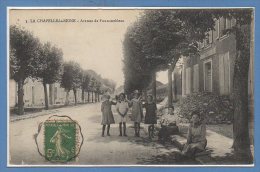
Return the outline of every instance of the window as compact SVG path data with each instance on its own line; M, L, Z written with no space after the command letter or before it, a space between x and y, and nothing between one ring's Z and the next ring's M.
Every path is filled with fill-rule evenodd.
M226 23L225 26L226 26L225 29L230 29L231 27L231 20L227 18L226 17L225 22Z
M231 19L225 18L221 17L223 18L220 18L219 27L219 36L222 37L226 35L225 33L224 35L224 31L227 29L230 29L231 27Z
M205 43L205 47L207 47L212 43L213 35L213 31L209 31L206 36L204 43Z
M204 70L204 91L211 92L212 92L212 60L210 59L204 62L204 68L203 66Z
M231 27L235 26L236 25L236 21L233 17L231 20Z

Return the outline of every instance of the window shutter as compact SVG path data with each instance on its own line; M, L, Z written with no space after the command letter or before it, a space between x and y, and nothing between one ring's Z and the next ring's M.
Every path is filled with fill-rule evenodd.
M209 43L211 44L213 40L213 31L209 31Z
M236 25L236 21L233 17L231 20L231 27L235 26Z
M216 39L220 38L219 37L219 20L220 19L216 20L215 29L216 35Z

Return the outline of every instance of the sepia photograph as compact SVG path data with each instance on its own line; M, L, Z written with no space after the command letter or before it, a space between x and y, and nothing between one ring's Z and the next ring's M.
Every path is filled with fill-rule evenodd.
M8 52L7 63L8 112L7 131L7 167L43 167L47 166L84 167L176 167L197 166L201 167L216 166L235 166L254 167L254 39L255 9L247 7L233 8L161 8L157 7L149 8L92 8L16 7L8 7L7 12L7 45Z

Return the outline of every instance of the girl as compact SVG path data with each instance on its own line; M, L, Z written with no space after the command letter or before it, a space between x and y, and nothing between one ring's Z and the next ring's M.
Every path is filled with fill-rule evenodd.
M188 133L187 142L184 146L183 151L182 149L182 154L187 156L190 157L194 157L196 153L203 151L204 151L207 143L206 136L206 127L205 123L201 121L199 112L195 112L197 111L193 112L192 113L191 123L188 129Z
M123 133L124 131L123 135L126 136L127 136L126 131L126 125L127 117L127 113L129 109L128 103L125 99L125 95L126 94L122 93L119 96L119 101L117 102L116 109L121 118L119 124L119 129L120 133L119 136L122 136L122 123L123 125Z
M140 137L140 124L143 118L143 115L142 104L140 100L141 97L140 96L138 92L139 91L135 91L134 93L134 97L129 103L131 107L132 105L132 119L134 122L135 131L135 135L136 137Z
M147 102L144 106L146 110L145 120L145 124L150 124L148 128L149 136L150 139L154 137L154 124L157 124L157 119L156 115L157 111L156 103L153 101L153 97L152 95L148 95Z
M104 134L106 126L107 124L107 136L110 136L109 129L110 131L110 124L114 124L115 123L113 115L111 108L112 105L116 105L116 103L112 101L110 101L110 97L109 95L105 95L104 98L105 99L103 103L102 101L101 107L102 115L102 120L101 124L103 125L102 130L102 137L104 137Z

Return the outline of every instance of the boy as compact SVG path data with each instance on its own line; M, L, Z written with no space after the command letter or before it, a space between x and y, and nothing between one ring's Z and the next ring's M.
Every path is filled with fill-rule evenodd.
M116 109L118 113L119 114L121 119L120 118L119 127L120 135L118 136L122 136L122 123L123 125L123 135L126 136L127 136L126 133L126 127L127 113L129 109L128 102L125 101L125 94L123 93L122 92L119 96L119 101L116 106Z

